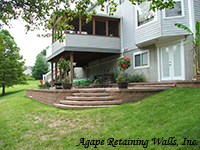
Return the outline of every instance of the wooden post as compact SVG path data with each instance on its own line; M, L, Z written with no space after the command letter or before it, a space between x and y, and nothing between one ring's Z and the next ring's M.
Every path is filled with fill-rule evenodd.
M106 19L106 35L108 38L108 19Z
M93 35L95 35L95 18L93 18Z
M82 21L80 17L79 20L79 34L81 34L81 29L82 31L81 27L82 29Z
M74 74L73 63L73 51L70 55L70 59L71 65L70 70L71 78L71 82L73 86L73 78Z
M55 80L57 83L57 61L55 64Z
M51 62L51 80L53 83L53 62Z

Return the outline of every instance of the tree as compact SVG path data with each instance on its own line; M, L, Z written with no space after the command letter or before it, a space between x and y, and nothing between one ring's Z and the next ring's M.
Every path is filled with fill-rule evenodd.
M26 23L25 27L26 31L38 29L42 27L45 32L41 35L47 37L51 36L51 30L57 23L57 28L55 36L56 39L62 39L62 32L67 28L73 28L69 23L75 17L81 17L86 14L87 18L87 22L91 20L91 16L95 13L94 11L88 12L87 10L89 7L94 5L92 0L39 0L0 0L0 19L3 24L0 24L0 28L4 24L10 26L10 21L12 20L21 18ZM170 9L174 7L174 0L170 0L166 1L162 0L146 0L151 2L150 9L154 11L157 9L161 9L168 8ZM105 9L104 2L110 3L110 10L109 14L112 15L117 9L118 4L113 1L115 0L97 0L97 5L101 7L102 12ZM133 5L140 4L145 0L129 0ZM70 7L74 5L74 8Z
M194 66L195 70L195 79L198 79L197 72L198 68L197 63L197 49L199 46L200 30L199 24L200 26L200 24L197 20L196 23L196 33L193 33L189 28L182 24L178 23L175 24L175 26L176 26L183 29L192 34L193 38L192 42L191 40L189 40L184 42L183 44L185 44L191 42L193 43L193 49L190 51L194 51L195 59L195 68Z
M0 32L0 87L2 87L2 95L5 95L5 88L8 87L18 84L27 84L27 75L26 75L23 73L26 69L26 67L24 67L25 62L21 60L24 58L19 54L20 49L15 42L14 39L8 31L4 29L3 28Z
M32 75L35 79L39 80L42 79L43 74L45 74L49 71L48 68L49 70L49 65L46 61L44 55L43 57L42 51L41 53L37 55L35 63L33 67L32 68Z

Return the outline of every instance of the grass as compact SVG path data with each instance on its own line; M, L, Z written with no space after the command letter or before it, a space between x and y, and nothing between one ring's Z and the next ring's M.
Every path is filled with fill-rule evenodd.
M145 149L162 149L187 149L195 150L200 149L200 89L178 88L170 89L144 99L140 101L109 108L103 108L79 110L64 110L43 104L25 97L25 88L37 88L40 81L29 81L30 85L18 85L13 88L6 89L6 96L0 96L0 150L20 149L21 150L33 150L37 149L42 150L61 150L67 149L71 150L76 149L93 149L98 142L103 145L97 145L97 149ZM143 144L137 145L119 145L119 141L117 145L108 145L108 138L113 138L114 140L143 140ZM176 143L176 145L162 145L160 144L168 144L167 140L158 145L158 143L154 144L152 138L168 140L171 137L173 137L172 144ZM184 138L198 145L182 145ZM76 146L84 139L84 145ZM90 140L90 145L87 145L88 141L86 140Z

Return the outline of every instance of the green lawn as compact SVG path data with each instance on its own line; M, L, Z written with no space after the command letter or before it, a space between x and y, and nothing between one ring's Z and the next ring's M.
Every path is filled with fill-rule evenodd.
M131 103L109 108L105 108L78 110L64 110L43 104L25 97L25 88L37 88L38 81L29 81L30 85L19 85L6 89L6 96L0 96L0 150L12 150L10 149L30 150L41 149L39 150L50 149L48 150L84 149L89 146L87 149L94 149L95 145L91 144L99 144L96 149L142 149L147 146L147 149L161 150L178 149L193 149L195 150L200 149L200 89L180 88L171 89L149 97L137 102ZM184 137L192 141L190 142L196 145L182 145L184 141ZM163 139L159 145L152 140L158 140L158 138ZM84 139L84 145L76 146ZM137 143L137 140L143 140L142 143ZM130 140L136 140L132 145ZM91 145L87 145L88 141L89 139ZM128 145L119 145L121 144L130 144ZM120 139L123 141L115 141ZM110 145L108 145L110 139Z

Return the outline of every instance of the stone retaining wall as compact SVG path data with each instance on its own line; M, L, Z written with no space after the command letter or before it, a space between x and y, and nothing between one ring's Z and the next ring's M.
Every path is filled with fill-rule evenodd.
M178 81L174 82L166 82L167 85L165 87L164 82L159 82L151 83L153 84L142 82L144 83L131 83L130 82L129 87L136 87L139 89L124 89L110 88L106 88L105 91L110 93L110 95L115 97L115 100L122 100L124 105L124 103L126 103L142 99L149 96L165 90L168 88L176 87L183 87L200 88L200 82L198 81ZM67 95L68 96L72 96L73 93L79 93L79 89L64 90L62 89L57 90L53 89L49 90L45 89L27 89L26 92L26 97L28 97L40 102L44 103L48 105L52 105L55 103L59 103L59 100L66 100ZM89 88L88 90L93 90ZM172 85L173 83L174 85L174 86ZM103 88L98 88L101 89Z
M123 104L131 102L140 100L144 98L155 94L165 90L166 89L128 89L124 90L119 90L113 91L109 91L111 96L114 96L116 100L122 100L122 102Z
M79 91L78 89L66 90L57 90L31 89L27 89L26 92L26 97L28 97L40 102L44 103L48 105L52 105L55 103L59 103L59 100L66 100L67 95L68 96L72 96L73 93L79 93ZM122 100L122 104L134 101L139 100L146 97L157 93L166 89L105 89L105 93L106 92L110 93L110 96L114 96L115 98L115 100ZM89 89L87 90L91 90L93 89ZM92 96L92 93L91 94Z
M76 90L65 90L59 89L61 90L56 90L40 89L27 89L26 92L26 97L28 97L40 102L44 103L48 105L53 105L53 103L58 103L60 99L61 100L65 100L66 98L66 96L72 96L72 93L78 91Z

